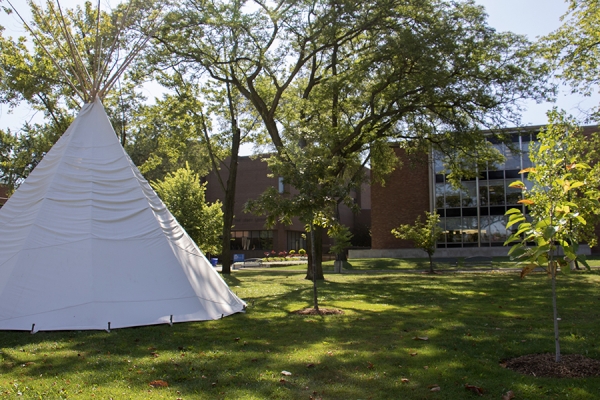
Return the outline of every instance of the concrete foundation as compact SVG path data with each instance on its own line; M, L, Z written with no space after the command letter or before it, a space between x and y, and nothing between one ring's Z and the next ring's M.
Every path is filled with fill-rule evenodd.
M423 250L415 249L361 249L357 250L349 250L348 259L381 258L427 258L427 254ZM509 246L503 247L483 247L444 249L437 249L433 257L471 257L475 256L502 257L508 256ZM590 255L591 251L588 245L580 245L580 254Z

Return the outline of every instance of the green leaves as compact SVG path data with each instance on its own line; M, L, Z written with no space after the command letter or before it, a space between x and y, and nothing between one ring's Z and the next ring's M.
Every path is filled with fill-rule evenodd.
M528 178L533 184L528 190L523 183L519 181L512 183L511 187L522 189L526 198L520 202L528 205L529 217L525 216L520 209L512 209L507 212L508 219L506 227L513 228L514 232L506 241L505 245L517 242L509 251L510 257L525 264L522 277L533 271L533 266L545 267L553 275L556 271L557 265L561 264L561 271L569 272L568 262L585 258L578 253L580 241L595 242L594 227L599 219L600 210L597 200L600 196L599 155L596 149L600 143L600 138L594 134L583 140L577 127L564 114L554 111L548 114L552 123L538 134L538 144L532 144L530 156L534 166L520 172L529 174ZM557 250L560 245L565 256L559 256Z
M524 215L519 211L518 213L511 213L509 217L509 219L506 225L507 229L512 226L518 223L526 221L526 219ZM507 215L509 215L508 213L507 211Z
M152 182L153 187L167 207L193 240L204 253L220 254L221 243L219 237L221 233L223 224L223 214L220 201L208 205L205 201L205 184L201 184L199 175L187 166L169 174L161 181Z
M391 232L396 238L400 239L409 240L413 242L415 246L421 249L431 256L435 253L437 238L443 233L442 229L439 225L440 218L438 214L434 213L425 212L425 221L421 222L420 215L416 220L413 225L404 224L392 230Z

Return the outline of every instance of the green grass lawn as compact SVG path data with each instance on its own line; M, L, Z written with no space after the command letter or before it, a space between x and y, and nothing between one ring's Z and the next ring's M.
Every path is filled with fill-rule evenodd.
M578 379L552 379L521 375L498 365L501 360L526 354L554 351L549 280L542 274L534 274L521 281L516 273L426 275L410 273L326 275L326 281L318 284L321 307L341 308L345 314L322 317L296 315L291 312L311 305L311 283L303 279L304 273L263 269L237 271L225 279L233 290L250 304L247 312L215 321L102 331L58 332L0 332L0 398L195 399L444 399L479 398L464 388L465 384L482 387L485 398L498 399L511 389L517 399L597 399L600 395L600 378ZM563 354L578 353L600 360L600 273L593 271L559 277L559 303ZM149 384L157 379L168 383L168 387L153 388ZM438 385L441 391L431 392L432 385Z

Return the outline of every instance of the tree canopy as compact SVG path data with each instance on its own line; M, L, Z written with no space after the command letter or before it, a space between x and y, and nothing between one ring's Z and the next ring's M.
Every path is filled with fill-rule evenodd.
M600 2L596 0L568 0L569 7L567 13L561 17L563 23L560 28L541 39L539 44L541 52L557 73L558 77L562 79L572 87L573 91L589 95L600 89L600 43L598 39L600 32L598 24L600 17Z

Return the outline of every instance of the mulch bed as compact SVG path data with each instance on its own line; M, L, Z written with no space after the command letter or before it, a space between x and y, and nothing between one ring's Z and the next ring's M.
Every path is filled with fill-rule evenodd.
M344 314L343 310L330 308L324 308L320 307L318 311L313 308L307 308L295 311L291 312L299 315L335 315Z
M555 363L555 354L551 353L535 354L526 355L504 361L500 365L504 367L526 375L530 375L538 377L571 378L578 378L595 377L600 376L600 361L577 354L569 354L561 355L561 362Z

